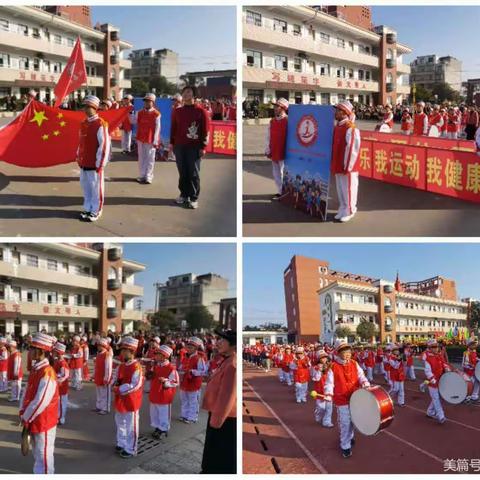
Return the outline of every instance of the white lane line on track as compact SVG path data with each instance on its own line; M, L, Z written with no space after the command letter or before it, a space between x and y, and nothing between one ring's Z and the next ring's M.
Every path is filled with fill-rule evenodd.
M406 388L405 387L405 391L409 391L413 393L418 393L423 395L427 395L428 397L428 393L426 392L424 393L419 390L414 390ZM472 402L473 403L468 404L468 406L480 407L480 404Z
M480 428L475 427L458 421L447 418L447 422L449 422L457 424L464 427L475 431L480 432ZM425 411L409 405L406 405L406 408L410 408L410 409L418 411L425 414Z
M319 471L324 474L328 474L328 472L324 466L320 463L318 461L310 451L300 440L275 412L263 399L245 379L244 382L253 393L274 417L280 424L284 429L297 444L307 457Z
M407 445L425 455L442 464L444 463L444 461L438 457L431 453L406 440L386 430L383 430L380 432L391 437Z

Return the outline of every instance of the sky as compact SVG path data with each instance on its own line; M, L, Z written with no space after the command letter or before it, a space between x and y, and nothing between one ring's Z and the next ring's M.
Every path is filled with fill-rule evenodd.
M144 287L144 309L154 308L155 302L155 289L153 284L159 282L163 283L171 276L192 272L198 274L215 273L229 279L229 296L236 296L236 244L218 244L198 243L192 244L178 243L174 244L164 243L157 244L143 243L123 243L124 258L142 263L147 266L146 271L136 274L135 283Z
M167 48L179 53L179 75L187 71L218 70L236 68L236 8L232 6L228 7L218 6L187 6L183 7L175 6L92 6L92 16L93 24L100 23L111 23L120 29L120 38L132 43L135 49L151 48L158 49Z
M480 22L480 6L372 6L373 24L378 25L385 25L389 26L397 31L399 43L405 44L413 49L412 54L404 56L405 62L409 63L417 57L423 55L436 54L440 56L452 55L463 62L462 80L466 81L469 78L480 78L480 62L477 46L478 26Z
M266 322L286 323L283 281L283 273L293 255L297 254L322 260L329 261L332 268L341 271L366 275L371 277L394 281L398 270L401 281L418 281L439 275L456 281L457 295L461 298L471 297L480 299L480 244L351 244L347 243L335 244L324 243L320 244L244 244L243 259L244 263L243 276L243 325L259 325Z

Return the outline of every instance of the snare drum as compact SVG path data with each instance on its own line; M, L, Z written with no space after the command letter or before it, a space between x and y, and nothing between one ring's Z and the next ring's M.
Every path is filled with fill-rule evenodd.
M440 378L438 386L439 386L439 395L447 402L453 404L460 404L465 400L468 394L469 386L472 382L467 381L461 373L454 371L450 372L445 372Z
M386 391L381 386L375 386L370 388L356 390L352 395L350 399L350 409L352 422L356 429L361 433L368 436L376 434L390 425L394 417L394 408L392 399Z
M391 133L391 129L389 125L385 124L382 124L379 128L379 130L378 131L382 133Z
M435 125L431 125L433 126L430 126L428 134L429 137L433 137L437 138L440 137L440 132L437 126Z
M476 366L475 369L475 374L474 374L476 379L480 382L480 361L479 361Z

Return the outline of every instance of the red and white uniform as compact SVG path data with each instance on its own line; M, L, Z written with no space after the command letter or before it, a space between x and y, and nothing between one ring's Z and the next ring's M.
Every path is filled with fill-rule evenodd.
M442 114L439 112L435 113L432 113L429 118L429 128L433 126L437 127L440 134L441 132L443 127L444 121Z
M181 407L181 417L191 422L196 422L198 419L200 400L200 395L202 383L202 377L207 374L205 360L198 352L189 356L185 356L180 364L179 372L181 375L180 389Z
M406 361L404 367L406 378L410 379L411 380L416 380L414 365L413 360L414 362L414 353L412 348L408 346L407 345L404 349L404 353L406 357Z
M332 398L333 402L337 409L337 416L340 433L340 448L343 450L351 448L351 440L353 439L354 433L349 406L349 401L351 396L357 389L370 386L365 374L356 361L352 360L347 362L336 356L328 373L325 385L325 394L328 398Z
M101 412L110 412L111 406L111 386L113 374L113 355L112 350L109 348L98 353L95 360L94 375L94 381L96 388L96 409Z
M108 124L97 115L95 115L84 120L81 125L80 130L80 141L77 156L77 161L80 168L80 183L84 197L84 201L83 208L85 212L98 213L102 211L104 200L104 169L110 157L111 146L111 142L108 130Z
M59 424L65 424L67 410L68 404L68 395L69 383L70 371L67 360L62 356L55 360L53 367L56 374L59 392L58 413Z
M153 176L154 170L156 149L160 147L161 117L161 113L153 107L149 109L145 108L137 112L133 122L137 127L136 137L138 150L138 159L139 177L149 182L153 182Z
M401 132L406 135L410 135L412 133L413 121L411 114L408 112L403 112L401 119Z
M84 341L81 345L83 352L83 361L82 374L82 378L85 382L90 380L90 374L88 366L89 355L89 351L88 342Z
M53 367L49 366L49 362L46 358L33 365L29 378L23 403L20 409L20 416L23 423L29 430L32 437L32 447L34 459L33 473L38 474L54 474L54 445L58 420L58 414L59 392L56 375Z
M383 117L382 124L386 125L390 128L390 132L393 128L394 124L394 117L392 112L385 112Z
M142 403L143 387L144 380L141 365L137 360L133 359L120 365L118 369L118 374L117 383L114 389L115 398L114 403L116 411L115 416L115 421L117 429L117 446L122 448L131 455L135 455L137 451L139 431L139 412Z
M311 366L310 360L304 355L300 358L295 358L290 364L290 368L293 372L294 381L295 385L295 391L296 399L297 403L306 402L307 400L308 384L310 377L309 371Z
M358 182L358 178L359 166L357 161L359 156L361 143L360 131L349 119L344 119L335 126L333 137L331 167L331 171L335 176L339 205L338 218L350 216L355 214L357 210Z
M445 421L445 415L442 407L438 390L438 382L443 373L450 370L450 366L446 362L441 353L436 354L427 350L424 357L425 359L425 367L424 371L428 382L428 388L431 400L427 410L427 415L438 420L440 422Z
M448 113L447 120L447 137L451 139L456 139L458 135L459 125L460 124L458 116L456 113Z
M282 383L286 382L290 386L293 382L293 372L291 372L290 367L291 362L293 362L295 356L291 353L282 353L279 360L280 362L280 366L281 376L280 380Z
M82 379L83 359L84 355L83 348L79 345L74 345L72 349L70 354L70 358L71 382L71 387L75 390L81 390L82 386Z
M364 362L366 373L366 375L369 381L373 381L373 371L375 364L375 355L373 351L369 349L365 351L364 356Z
M384 366L383 363L383 359L384 355L382 347L378 347L376 353L375 357L376 369L376 373L379 373L385 376Z
M475 375L475 368L479 361L478 356L476 350L467 349L463 355L462 363L463 371L467 374L474 386L473 391L471 397L466 398L476 401L479 397L480 383Z
M329 428L333 427L332 420L333 404L331 400L327 401L323 396L325 395L325 385L327 377L327 372L322 373L323 366L320 363L312 368L312 374L311 378L313 382L313 390L321 396L316 397L314 415L316 421L324 426Z
M151 382L150 378L154 368L155 362L155 347L150 347L145 355L142 359L142 364L144 365L146 378L144 388L144 392L146 393L150 392Z
M390 372L391 367L390 364L391 353L390 350L386 350L384 354L383 359L384 377L386 381L389 385L390 387L390 391L393 387L393 383L391 379Z
M288 116L284 112L283 116L271 118L267 133L265 152L265 155L272 160L272 172L278 194L282 194L284 167L284 162L286 151L286 144L288 120Z
M413 135L417 135L419 136L428 134L428 124L429 126L428 118L427 114L424 112L420 113L415 113L414 117L413 130Z
M163 432L167 432L170 430L171 414L171 406L175 397L176 389L180 382L179 376L176 367L168 360L166 360L154 366L150 392L149 391L150 409L150 416L151 426ZM160 381L161 378L166 379L165 381Z
M8 380L7 376L8 368L8 358L9 356L7 348L4 344L0 344L0 393L7 392L8 390Z
M132 120L134 123L135 114L136 116L133 105L129 105L129 110L128 114L125 118L120 127L122 131L122 136L121 143L122 151L127 152L131 152L132 130Z
M22 359L21 353L17 350L12 351L8 357L7 370L7 377L10 387L10 394L9 401L19 401L20 397L21 388L21 384L23 376Z
M402 360L398 358L391 354L389 361L390 369L390 378L393 385L390 393L396 395L397 395L397 400L399 405L402 406L405 404L405 394L404 387L405 375L404 368Z

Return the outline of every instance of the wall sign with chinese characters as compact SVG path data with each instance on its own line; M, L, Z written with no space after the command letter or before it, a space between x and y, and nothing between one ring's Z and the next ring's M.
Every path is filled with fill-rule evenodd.
M42 313L45 315L77 316L82 316L80 309L76 306L45 305L42 305ZM4 312L11 313L16 313L31 314L33 313L23 310L22 312L22 304L15 303L7 304L3 302L0 302L0 313Z
M326 77L318 76L309 76L302 74L297 74L286 72L273 71L271 74L271 79L266 81L266 87L279 89L284 88L294 88L314 89L317 87L321 87L323 78L330 80L332 80L331 76ZM338 78L336 81L334 86L329 86L329 88L333 88L355 90L365 90L370 87L369 82L352 79L344 79Z

